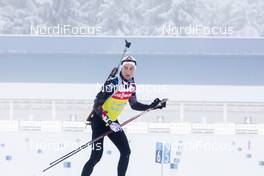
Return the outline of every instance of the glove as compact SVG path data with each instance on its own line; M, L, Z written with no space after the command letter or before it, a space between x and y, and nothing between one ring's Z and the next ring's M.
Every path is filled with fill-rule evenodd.
M162 109L162 108L166 107L166 102L160 103L162 101L158 98L157 98L150 104L150 108L157 109Z
M106 111L102 111L102 118L105 123L109 125L112 123L112 122L108 116L107 117L107 112Z
M109 125L109 126L111 130L115 132L122 131L122 128L119 123L113 122Z
M102 111L102 118L106 124L110 127L111 130L115 132L122 131L122 128L119 123L114 122L113 123L107 115L107 112L106 111Z

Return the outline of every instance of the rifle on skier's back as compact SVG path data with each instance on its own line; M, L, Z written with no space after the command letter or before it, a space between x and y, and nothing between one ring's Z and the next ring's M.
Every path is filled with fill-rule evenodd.
M118 64L118 66L113 68L111 72L105 82L111 77L117 76L116 75L118 72L119 68L121 64L121 60ZM128 42L126 39L125 42L125 47L122 54L121 59L122 61L122 59L125 55L127 51L127 49L131 46L131 42ZM86 126L91 124L91 121L94 114L94 110L92 110L90 114L88 116L85 122Z

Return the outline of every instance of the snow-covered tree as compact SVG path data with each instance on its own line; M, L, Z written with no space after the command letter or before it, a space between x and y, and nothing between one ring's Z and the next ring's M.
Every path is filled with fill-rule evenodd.
M20 33L29 34L29 25L44 25L48 26L52 25L63 24L78 26L84 25L101 27L104 35L162 35L161 30L164 25L180 26L199 25L210 27L216 26L229 27L233 27L233 36L248 36L252 35L257 36L264 36L264 0L168 0L164 1L150 0L132 0L128 1L122 0L0 0L0 33L4 33L15 34ZM198 35L209 35L202 33ZM182 35L189 35L183 33Z

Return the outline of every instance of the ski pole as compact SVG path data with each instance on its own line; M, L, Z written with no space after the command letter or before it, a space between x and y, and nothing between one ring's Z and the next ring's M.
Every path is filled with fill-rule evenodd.
M67 154L54 161L49 164L51 165L42 171L44 172L58 164L68 158L74 155L87 147L95 142L108 135L112 133L113 132L110 128L108 131L102 134L96 138L88 142L74 150ZM122 127L138 118L139 117L152 110L154 110L157 108L150 108L146 110L127 120L120 124L121 128ZM164 99L155 107L157 107L162 104L168 101L168 99Z
M83 150L83 146L88 146L88 145L93 143L105 136L111 133L113 131L111 130L109 130L109 131L104 133L98 137L91 141L87 143L67 154L52 162L49 164L51 165L67 156L72 154L73 153L78 152L78 149L79 151L81 147ZM156 108L150 108L146 110L131 118L122 123L121 124L120 126L122 127L123 126L134 120L139 117L151 110L153 110ZM163 103L168 101L168 99L164 99L156 106L158 106ZM107 132L111 132L109 133Z
M52 162L51 162L49 167L43 170L43 172L44 172L54 166L58 164L66 159L70 157L89 146L91 144L112 133L113 132L111 129L106 132L102 134L93 140L90 141L74 150L67 154ZM121 127L125 125L134 120L140 116L148 112L153 109L152 108L142 112L136 116L135 116L124 122L120 125Z

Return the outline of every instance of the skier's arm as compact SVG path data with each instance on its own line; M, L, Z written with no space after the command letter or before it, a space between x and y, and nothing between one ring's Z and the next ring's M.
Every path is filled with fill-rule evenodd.
M115 89L115 85L117 85L117 83L118 79L115 77L111 77L113 78L109 78L105 83L101 90L97 95L95 101L94 99L94 104L93 109L97 115L99 115L101 117L103 112L102 107L103 104L107 99L108 98L114 93Z
M116 85L118 85L118 81L117 77L113 77L113 78L108 79L106 83L104 85L100 92L98 93L94 102L94 106L93 108L96 114L100 117L101 117L100 119L104 121L108 126L109 124L110 129L115 132L121 131L122 129L119 123L115 122L112 122L108 116L107 117L107 112L102 109L102 106L107 99L108 98L113 94L116 88Z
M161 109L165 107L166 107L166 102L162 103L161 105L157 106L161 101L159 98L157 98L149 105L143 104L137 101L136 93L133 93L129 100L130 105L132 109L140 111L144 111L150 108Z
M144 104L137 101L136 93L133 93L129 100L129 103L132 109L135 110L140 111L144 111L150 108L150 105Z

